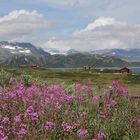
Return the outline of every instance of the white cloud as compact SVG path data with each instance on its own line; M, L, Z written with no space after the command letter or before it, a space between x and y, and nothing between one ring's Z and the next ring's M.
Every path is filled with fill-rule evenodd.
M58 40L56 39L50 42L47 42L46 45L48 47L52 47L52 49L55 45L55 48L63 46L64 49L64 47L76 49L82 51L90 51L100 49L119 48L135 48L140 47L139 41L140 35L140 26L138 25L130 25L124 22L117 21L116 19L112 18L110 18L100 17L93 22L89 24L83 29L75 31L71 37L67 39L63 40Z
M2 17L0 17L0 38L3 39L13 39L17 37L24 37L22 36L27 35L39 30L40 29L46 29L50 28L51 24L50 22L45 20L43 17L44 16L36 11L34 11L30 12L25 10L17 10L13 11L7 15Z
M75 36L80 35L84 33L92 31L96 29L97 28L102 28L108 26L125 26L126 24L127 23L117 21L113 18L109 18L101 17L97 19L93 22L87 25L88 26L84 29L75 31L74 34Z

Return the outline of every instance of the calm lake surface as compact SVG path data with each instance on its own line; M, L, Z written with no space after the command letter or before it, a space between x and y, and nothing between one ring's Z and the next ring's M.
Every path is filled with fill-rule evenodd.
M64 71L75 70L82 69L80 68L48 68L51 70L60 70ZM140 67L129 67L127 68L131 69L132 73L136 74L140 74ZM96 69L108 69L117 70L121 69L121 67L101 67Z
M136 68L132 68L132 73L139 74L140 74L140 67Z

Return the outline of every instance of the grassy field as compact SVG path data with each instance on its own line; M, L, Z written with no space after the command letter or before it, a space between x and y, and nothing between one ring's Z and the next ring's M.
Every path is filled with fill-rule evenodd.
M98 70L90 72L81 70L80 69L67 71L40 69L31 69L1 69L0 74L0 140L140 140L140 100L139 96L132 96L139 93L140 87L140 75L133 75L110 73L112 72L100 73Z
M99 72L99 70L90 71L85 71L81 69L62 70L53 70L37 68L36 69L28 68L18 68L14 69L5 69L5 70L18 77L18 76L26 74L26 75L30 75L34 78L46 81L48 85L49 84L54 84L61 83L66 85L70 85L74 83L79 82L84 84L87 83L92 84L94 89L99 90L100 90L100 88L106 87L110 85L111 85L112 81L116 80L117 81L118 81L124 86L129 89L129 92L134 95L140 93L140 75L136 74L122 74L114 73L111 71Z

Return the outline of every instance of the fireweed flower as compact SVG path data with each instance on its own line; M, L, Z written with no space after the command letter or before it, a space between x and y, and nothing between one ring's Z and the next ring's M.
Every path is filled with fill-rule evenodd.
M132 121L132 125L139 126L140 126L140 119L136 119Z
M117 81L113 81L112 84L113 87L116 88L120 86L119 82Z
M116 89L116 93L121 94L128 95L128 90L125 88L121 87L117 87Z
M54 106L53 106L55 111L58 112L61 110L62 105L59 103L55 103Z
M75 128L80 126L80 120L77 120L74 125L74 129Z
M3 131L3 130L0 129L0 140L8 140L8 136L5 135Z
M22 124L21 123L19 130L19 132L17 134L18 138L21 138L25 136L27 132L26 127L26 125Z
M110 106L114 108L115 107L117 106L117 102L114 100L112 100Z
M99 104L99 98L100 100L99 96L95 96L92 98L92 102L93 104L98 106Z
M18 135L19 138L25 137L24 136L27 132L25 128L20 128L20 129L17 135Z
M132 122L132 129L137 132L139 132L140 130L140 119L134 119Z
M104 101L105 104L110 103L110 94L111 92L109 88L105 88L107 89L104 89L103 95Z
M77 135L81 138L87 138L88 134L88 130L84 129L80 129L77 131Z
M118 81L113 81L112 86L114 87L115 91L117 94L121 94L128 95L128 89L127 89L123 87L122 86Z
M8 117L4 117L4 118L2 122L6 125L10 125L10 119Z
M39 117L39 116L37 112L35 112L31 114L31 120L34 122L38 121Z
M120 97L114 97L113 94L111 95L112 90L108 88L105 93L101 98L98 96L93 96L90 94L84 94L90 91L88 85L84 86L80 85L81 84L77 85L77 92L72 92L72 95L68 94L62 86L58 85L54 85L46 87L47 86L41 86L38 82L38 85L35 84L27 87L21 83L16 83L15 80L14 84L8 85L0 88L0 105L1 109L0 120L1 121L0 126L0 140L7 140L13 138L19 140L19 139L30 138L30 132L34 126L33 133L37 134L39 139L44 139L40 137L44 135L44 131L46 135L47 134L53 131L54 136L58 133L52 130L56 130L56 125L57 123L59 129L61 128L64 130L60 130L62 133L61 137L64 134L73 136L72 134L76 132L77 138L79 135L79 139L85 138L86 139L90 139L102 140L107 139L107 134L103 131L99 131L93 138L89 137L89 133L87 129L82 129L86 122L86 127L90 128L89 124L91 120L84 121L89 114L93 113L88 107L92 107L93 105L97 106L101 100L100 108L96 113L98 113L99 121L101 118L101 122L94 119L98 126L102 122L106 119L107 121L113 119L119 117L117 113L112 114L115 109L120 110L122 105L116 102ZM139 112L138 103L132 100L128 102L132 108L128 108L128 112L126 109L126 112L130 118L136 118L130 122L131 128L126 129L130 135L133 129L139 132L139 125L140 123L139 116L137 117L131 116L134 114L129 114L133 108L134 112ZM120 84L116 83L113 89L118 94L127 94L127 90ZM54 122L47 121L45 120L49 118L55 119L56 123ZM71 123L64 122L61 124L62 119L66 119ZM121 98L123 103L127 98ZM125 117L127 123L130 119ZM108 133L108 138L112 133L112 132ZM27 123L27 128L23 123ZM111 125L108 122L107 126ZM59 110L61 112L55 112ZM122 128L124 124L120 126ZM41 131L39 130L41 126ZM132 132L132 137L134 136ZM112 109L111 111L108 109ZM21 117L23 114L23 118ZM82 91L85 90L85 92Z
M17 124L21 122L21 119L20 115L18 115L14 117L14 123Z
M79 96L78 99L81 105L82 104L85 102L85 98L83 96Z
M83 88L83 92L88 93L92 93L92 86L89 84L87 84L82 87Z
M70 125L64 121L63 120L62 126L64 131L67 132L71 133L73 131L74 127L75 126Z
M3 130L3 127L1 123L0 126L0 130Z
M97 137L92 137L92 140L98 140Z
M78 83L76 83L75 86L75 93L79 94L81 91L81 85Z
M3 97L3 93L0 92L0 99L4 98Z
M1 124L0 126L0 140L4 140L3 139L8 140L8 139L7 135L6 137L5 134L3 130L3 126ZM6 138L7 138L7 139L6 139Z
M25 113L25 117L31 116L31 115L34 111L34 110L33 106L29 106L26 111Z
M8 136L5 136L5 137L0 140L8 140Z
M9 84L13 84L15 79L12 77L10 77L9 82Z
M97 137L99 140L103 140L106 139L106 135L104 131L102 131L102 130L98 132Z
M27 92L31 93L35 93L38 89L36 85L31 85L33 86L29 87Z
M66 99L66 102L71 103L75 100L75 96L66 95L65 99L66 97L65 101Z
M14 92L11 91L7 93L8 98L12 98L12 99L16 96Z
M8 129L9 133L9 136L11 134L15 134L16 133L16 129L15 124L13 125Z
M88 116L88 112L80 112L80 116L83 117L87 117Z
M56 127L55 123L53 122L46 122L43 128L44 128L45 131L51 131L55 129Z

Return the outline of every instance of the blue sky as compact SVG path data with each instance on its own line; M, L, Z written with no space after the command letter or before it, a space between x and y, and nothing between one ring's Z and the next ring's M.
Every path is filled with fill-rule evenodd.
M139 47L140 44L138 40L140 33L139 34L140 29L139 24L140 26L140 0L10 0L0 0L0 36L1 40L18 41L27 41L35 44L40 47L46 48L50 48L69 49L71 48L84 51L87 50L91 50L109 48L124 48Z

